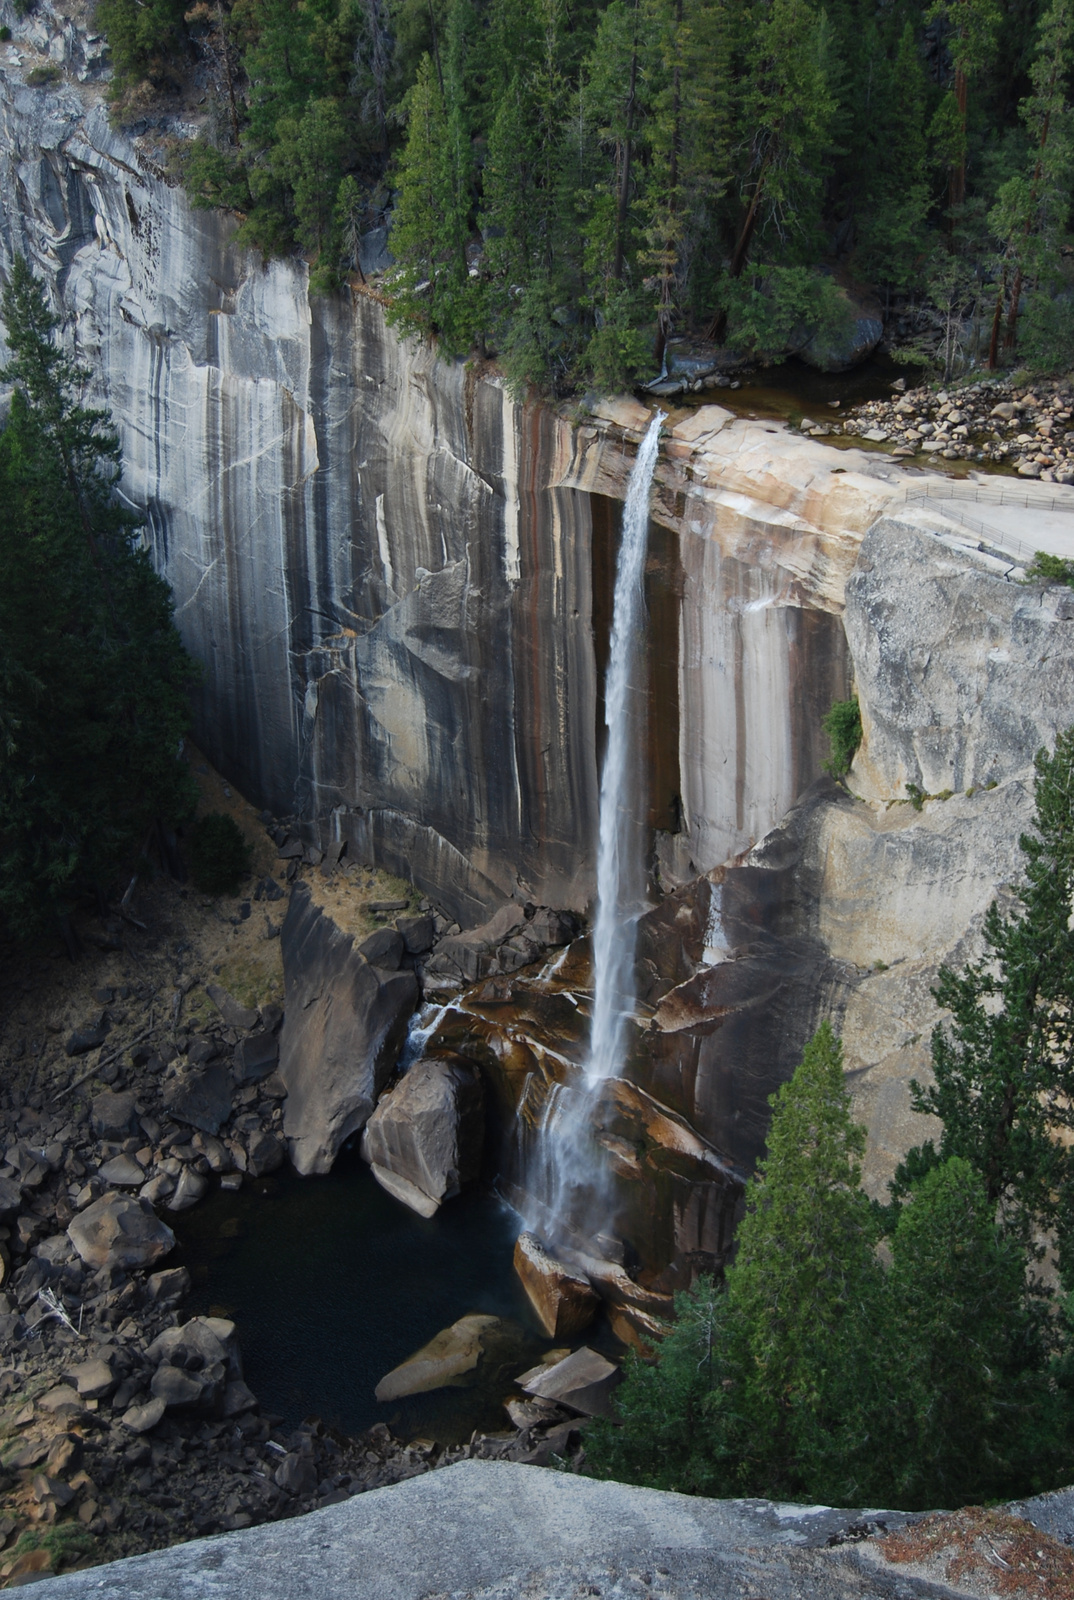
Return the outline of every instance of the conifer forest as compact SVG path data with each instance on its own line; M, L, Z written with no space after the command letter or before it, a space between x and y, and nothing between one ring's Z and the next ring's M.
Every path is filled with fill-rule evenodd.
M230 208L241 217L241 239L271 254L298 251L308 256L314 293L360 277L360 236L378 225L389 230L391 314L404 329L433 336L444 354L495 356L516 388L532 382L551 392L618 387L659 374L668 338L699 335L749 359L786 349L796 329L822 333L839 322L848 293L872 296L896 331L896 353L914 361L923 314L972 319L974 366L1062 370L1074 354L1074 260L1069 249L1071 0L531 0L197 0L102 0L97 10L115 61L114 97L124 118L195 79L205 88L205 116L196 141L177 141L176 164L197 204Z

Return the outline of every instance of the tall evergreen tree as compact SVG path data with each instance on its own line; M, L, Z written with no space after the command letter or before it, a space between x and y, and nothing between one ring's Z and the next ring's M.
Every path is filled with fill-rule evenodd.
M63 922L77 897L90 890L102 895L121 861L142 843L157 818L175 823L191 808L193 792L189 773L178 757L189 714L185 692L194 672L173 625L171 595L135 542L133 522L118 508L113 490L119 473L119 446L103 412L84 406L79 397L88 375L66 357L54 339L58 323L24 260L17 256L1 301L10 361L3 375L15 386L11 413L0 437L0 646L0 719L8 749L0 767L0 908L15 931L35 927L55 916Z
M1069 0L1053 0L1041 21L1038 46L1031 70L1032 92L1021 105L1021 116L1031 140L1031 166L1029 174L1014 176L1000 189L990 221L994 232L1005 240L1000 281L993 316L989 349L989 368L997 366L1000 326L1011 278L1005 346L1014 349L1024 279L1046 278L1054 267L1062 234L1069 219L1071 180L1074 170L1074 131L1070 126L1069 81L1074 49L1074 8Z
M952 1021L937 1026L932 1037L933 1084L912 1083L915 1110L941 1118L943 1130L938 1151L930 1141L912 1152L897 1176L897 1194L938 1160L961 1156L981 1175L989 1204L999 1208L1010 1233L1027 1245L1040 1228L1058 1227L1064 1279L1074 1282L1074 1151L1065 1139L1074 1128L1074 935L1069 924L1074 887L1074 728L1058 736L1054 754L1037 753L1035 832L1022 836L1027 882L1019 891L1020 908L1005 914L993 901L984 924L985 956L959 973L942 967L933 996Z
M963 204L966 194L967 137L970 87L981 79L993 59L1000 19L1000 10L995 0L933 0L926 14L926 20L939 22L944 26L951 64L951 86L933 124L949 171L949 204L953 216Z
M390 244L399 264L388 319L417 331L432 331L441 342L446 353L455 354L467 350L475 330L475 294L471 286L465 252L468 235L468 193L458 167L461 151L432 59L424 57L408 101L408 135L398 168L399 187Z

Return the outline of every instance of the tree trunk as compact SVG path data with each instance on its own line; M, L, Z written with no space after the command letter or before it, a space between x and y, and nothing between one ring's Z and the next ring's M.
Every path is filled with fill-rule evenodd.
M952 211L961 206L965 199L966 175L965 148L968 96L968 81L961 69L956 69L954 87L959 112L962 136L962 144L958 162L952 171L949 186L949 198Z

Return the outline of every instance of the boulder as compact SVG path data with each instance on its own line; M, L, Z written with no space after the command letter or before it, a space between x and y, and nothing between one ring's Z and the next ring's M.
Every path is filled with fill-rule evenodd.
M242 1040L236 1048L234 1056L234 1068L236 1080L240 1085L261 1080L275 1071L279 1058L279 1043L275 1033L266 1028Z
M412 955L419 956L427 953L433 946L435 935L435 922L431 913L397 918L395 926L402 938L407 952Z
M122 1187L139 1188L145 1180L145 1171L133 1157L128 1155L120 1155L104 1163L99 1170L99 1176L109 1187Z
M281 1140L265 1129L259 1129L248 1138L247 1145L247 1171L251 1177L258 1177L270 1174L278 1169L284 1162L284 1148Z
M110 1030L108 1021L105 1017L99 1023L72 1033L66 1042L65 1053L69 1056L81 1055L98 1048L103 1044Z
M172 1304L181 1299L189 1290L191 1282L187 1267L179 1268L165 1269L150 1276L147 1281L146 1287L152 1299L163 1305Z
M150 1363L190 1367L193 1360L205 1366L222 1362L226 1365L229 1378L242 1378L242 1366L234 1324L230 1319L208 1316L195 1317L180 1327L166 1328L150 1345L146 1353Z
M91 1120L94 1133L103 1139L120 1139L128 1135L133 1129L136 1112L136 1095L130 1091L120 1092L104 1091L93 1099L91 1107Z
M219 1011L228 1026L240 1029L251 1029L259 1022L259 1014L256 1008L246 1008L223 988L216 984L208 984L205 991Z
M432 1216L444 1200L455 1196L479 1177L484 1139L484 1111L481 1081L476 1068L462 1059L424 1058L416 1062L396 1086L382 1098L366 1126L360 1151L383 1187L424 1216Z
M74 1385L79 1398L85 1400L98 1400L104 1398L112 1392L116 1385L116 1377L108 1363L97 1357L71 1367L64 1374L65 1379Z
M9 1178L0 1177L0 1221L5 1221L18 1214L22 1201L22 1190L20 1184Z
M405 948L404 940L400 932L393 928L381 928L366 938L358 947L358 953L366 959L372 966L386 970L399 970Z
M577 919L567 912L541 906L536 911L526 927L526 932L536 941L545 946L559 947L571 943L578 931Z
M376 1400L383 1402L444 1387L467 1387L473 1380L467 1376L474 1372L485 1351L485 1340L490 1332L499 1325L500 1319L493 1316L476 1314L464 1317L438 1334L425 1346L380 1380L375 1390Z
M175 1191L176 1181L170 1174L161 1173L144 1184L139 1191L140 1196L153 1205L159 1204Z
M525 1392L539 1398L554 1401L584 1415L614 1416L610 1398L623 1377L620 1368L588 1347L583 1347L559 1361L551 1364L543 1364L523 1374L517 1381Z
M214 1136L230 1115L233 1081L226 1067L221 1062L183 1071L165 1087L163 1099L166 1110L174 1119Z
M880 306L869 297L841 285L838 289L840 314L830 326L820 329L795 351L799 358L820 371L833 373L847 371L868 357L883 336L883 315Z
M287 1494L298 1497L310 1496L317 1490L318 1476L316 1466L311 1456L295 1450L284 1457L274 1474L274 1480L277 1486Z
M124 1413L121 1419L122 1425L130 1431L140 1434L147 1432L158 1425L165 1413L166 1407L163 1399L155 1397L148 1401L130 1406Z
M147 1358L158 1365L151 1384L153 1398L162 1400L167 1408L217 1414L223 1409L229 1384L241 1380L241 1361L232 1323L225 1318L196 1317L181 1327L167 1329L148 1347Z
M139 1198L108 1193L90 1205L73 1219L66 1232L83 1262L94 1269L119 1267L125 1271L152 1265L175 1246L175 1235L156 1215L151 1205Z
M183 1168L174 1191L165 1203L168 1210L172 1212L181 1212L195 1205L204 1195L208 1187L208 1180L189 1165Z
M258 1406L256 1396L240 1378L226 1384L221 1414L226 1418L237 1416Z
M312 901L308 888L299 884L293 892L281 935L285 983L285 1018L280 1038L280 1074L287 1091L284 1125L295 1167L302 1175L329 1170L344 1140L364 1126L396 1063L420 991L413 972L384 972L373 967L355 950L352 938Z
M514 1253L514 1267L541 1324L551 1339L570 1338L590 1325L599 1307L600 1300L587 1277L556 1260L533 1234L525 1232L519 1236Z
M56 1415L67 1412L82 1412L84 1407L77 1391L69 1385L64 1384L55 1387L38 1397L37 1404L41 1410Z
M187 1409L200 1408L207 1391L213 1391L212 1399L218 1394L222 1371L217 1373L215 1365L191 1372L166 1363L160 1366L154 1375L150 1385L152 1396L163 1400L167 1409Z

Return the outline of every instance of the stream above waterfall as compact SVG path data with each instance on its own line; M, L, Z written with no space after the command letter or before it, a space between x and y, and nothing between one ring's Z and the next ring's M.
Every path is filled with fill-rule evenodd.
M400 1438L428 1437L443 1445L467 1440L474 1429L491 1432L509 1426L502 1400L518 1388L513 1380L553 1347L537 1325L511 1263L518 1218L487 1191L452 1200L431 1221L420 1218L383 1192L354 1151L343 1151L328 1176L301 1179L287 1169L249 1184L236 1194L219 1191L174 1221L180 1247L175 1259L190 1270L194 1288L185 1306L193 1314L225 1314L237 1321L247 1380L263 1406L294 1426L311 1413L351 1436L381 1422ZM506 1324L503 1357L494 1365L482 1362L472 1387L445 1387L383 1405L374 1398L376 1382L454 1321L474 1311L503 1318Z

